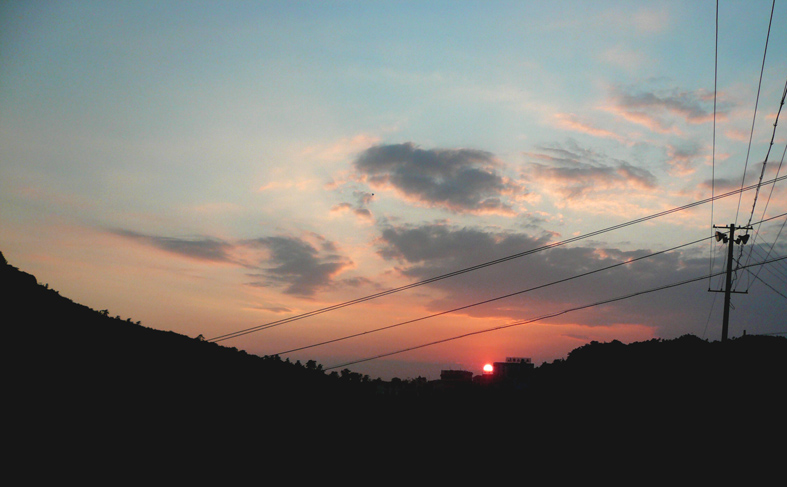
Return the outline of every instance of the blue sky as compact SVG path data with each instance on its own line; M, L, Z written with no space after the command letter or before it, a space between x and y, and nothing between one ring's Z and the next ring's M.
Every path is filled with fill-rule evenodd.
M77 2L3 2L0 17L0 249L9 261L78 302L160 329L213 337L277 320L623 223L757 182L767 153L765 181L776 176L787 139L782 116L768 151L787 76L787 5L776 1L758 100L757 95L772 3L767 1L720 2L715 149L713 143L715 2ZM753 212L753 191L470 274L223 342L259 354L276 353L473 303L711 236L711 224L754 222L787 212L784 189L763 187ZM381 377L436 376L443 367L479 371L483 363L517 355L548 362L591 340L670 338L687 333L718 340L722 300L706 281L530 324L353 365L354 370ZM593 277L363 337L289 354L293 360L316 359L326 367L566 309L720 270L726 246L705 242ZM731 334L784 332L785 264L774 262L757 275L739 272L742 294L734 296ZM782 217L757 226L752 256L787 255Z

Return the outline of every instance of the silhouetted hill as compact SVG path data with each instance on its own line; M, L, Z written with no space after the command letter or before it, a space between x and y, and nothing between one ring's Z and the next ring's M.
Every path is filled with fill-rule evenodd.
M693 336L628 344L594 342L571 352L566 359L536 367L526 384L514 389L475 386L451 391L420 381L408 385L402 381L385 382L354 374L326 375L315 362L305 366L270 357L257 357L238 350L173 333L156 330L80 305L37 283L36 278L0 260L0 266L4 318L11 368L11 386L20 409L58 419L58 425L75 419L116 423L121 418L130 425L159 424L169 418L200 424L213 421L272 421L279 426L296 419L298 426L328 424L339 415L359 429L370 421L393 430L409 421L441 428L442 433L482 418L489 425L518 432L552 428L557 417L565 424L579 424L579 419L591 414L616 424L626 418L659 415L674 418L687 411L702 414L750 414L770 411L784 401L784 382L787 369L787 338L748 336L725 342L709 342Z
M94 415L156 412L159 418L175 413L180 417L204 418L242 412L292 412L307 405L338 400L349 401L371 396L371 382L360 383L358 374L350 374L343 378L326 374L314 363L308 367L283 361L276 357L258 357L239 350L169 332L152 329L81 305L38 283L35 277L7 264L4 258L0 261L0 278L6 342L12 371L10 385L23 410L42 409L59 414Z

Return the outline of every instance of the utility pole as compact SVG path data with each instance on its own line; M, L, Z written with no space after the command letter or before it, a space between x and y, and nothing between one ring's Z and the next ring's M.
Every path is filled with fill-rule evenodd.
M739 293L744 294L747 292L742 292L732 291L732 268L734 243L745 244L748 240L749 236L746 234L735 239L735 233L736 227L734 223L727 226L718 226L714 225L714 228L725 228L729 229L729 236L717 231L715 236L717 242L722 240L726 243L729 243L727 257L725 287L723 291L725 293L722 330L722 343L728 339L729 319L730 304L731 298L731 293ZM748 226L746 227L738 227L739 230L744 229L752 229ZM713 292L723 292L714 290Z

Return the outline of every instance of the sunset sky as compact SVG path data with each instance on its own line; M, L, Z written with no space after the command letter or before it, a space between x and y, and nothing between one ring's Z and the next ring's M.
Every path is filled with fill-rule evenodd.
M549 2L373 1L133 1L1 2L0 7L0 250L10 263L77 302L153 328L212 339L571 239L567 244L356 304L218 342L259 355L275 354L409 321L535 287L693 242L701 242L611 269L455 312L281 355L302 362L313 359L328 368L382 355L346 367L374 378L439 377L441 368L480 371L484 364L515 355L550 362L591 341L670 339L689 333L711 340L720 340L723 298L720 276L728 246L711 239L714 225L757 223L737 260L743 265L787 255L787 180L608 232L603 230L784 175L787 108L778 113L787 81L787 1L761 1L719 1L717 74L714 78L716 3L711 1L557 1ZM732 302L730 333L787 333L787 260L737 271ZM569 310L703 276L700 281L601 305ZM401 350L549 315L557 316L390 355Z

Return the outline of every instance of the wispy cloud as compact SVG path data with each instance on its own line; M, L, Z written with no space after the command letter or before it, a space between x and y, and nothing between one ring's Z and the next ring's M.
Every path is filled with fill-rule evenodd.
M170 253L197 260L213 262L238 263L231 257L232 244L218 239L205 237L191 238L183 238L167 237L147 235L128 230L118 229L110 231L114 234L140 242L160 249Z
M555 122L558 127L570 130L577 132L584 133L597 137L613 139L623 144L631 143L627 139L619 134L603 128L598 127L589 122L582 120L576 115L572 113L556 113L554 116Z
M706 91L682 91L675 89L657 89L653 90L643 89L636 90L630 87L616 87L611 90L609 103L605 108L609 111L631 122L645 126L654 132L681 135L683 131L677 122L699 124L713 121L712 97ZM717 120L726 120L726 109L717 109Z
M348 258L338 253L335 243L318 234L310 234L309 239L291 236L275 236L229 242L214 238L202 237L193 239L146 235L131 230L111 230L111 233L154 247L178 256L206 262L235 264L245 269L248 276L255 279L248 285L262 287L284 287L283 293L303 297L313 297L318 291L323 290L335 283L334 278L343 271L354 266L353 262ZM349 286L359 286L361 281L349 279L345 284Z
M555 192L562 198L569 200L585 198L593 194L611 190L653 190L656 186L656 178L651 172L624 161L615 160L576 146L567 149L559 147L542 147L539 152L524 153L525 157L530 161L524 177L533 182L533 186Z

